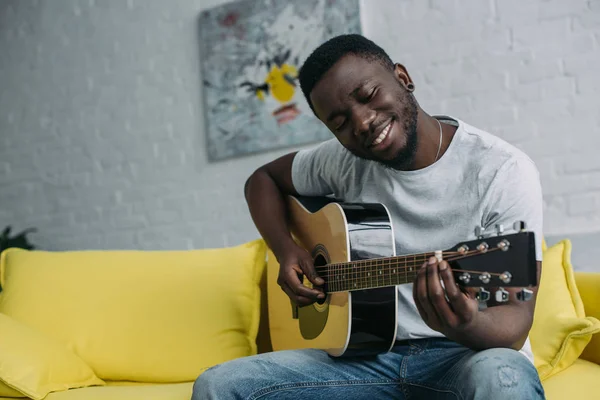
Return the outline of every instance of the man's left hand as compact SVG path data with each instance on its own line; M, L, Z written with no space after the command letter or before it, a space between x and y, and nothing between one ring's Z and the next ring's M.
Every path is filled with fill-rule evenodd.
M413 296L418 310L422 318L430 328L442 333L447 337L451 339L465 332L474 323L478 313L478 301L469 293L463 292L455 282L451 268L445 260L440 262L432 256L419 270L413 286ZM441 279L444 286L440 283Z

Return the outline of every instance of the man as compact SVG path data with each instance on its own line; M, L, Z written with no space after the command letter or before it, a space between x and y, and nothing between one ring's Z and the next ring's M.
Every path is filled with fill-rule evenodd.
M528 157L504 141L455 118L430 116L421 109L414 96L415 86L404 66L393 63L383 49L361 35L343 35L325 42L310 55L301 69L299 77L301 87L315 115L331 130L335 138L312 149L286 155L259 168L246 183L245 192L252 218L281 265L279 284L292 300L301 305L309 304L325 296L320 290L304 286L297 275L304 274L317 286L324 284L316 274L309 254L294 243L286 225L285 194L315 196L332 194L338 199L353 202L380 202L387 206L393 221L397 254L411 254L449 247L462 240L473 238L473 228L478 225L491 229L496 224L510 225L514 221L523 219L535 233L539 276L541 268L542 198L537 168ZM422 266L414 283L398 286L399 323L396 344L391 352L374 357L335 358L318 349L275 352L234 360L212 368L199 377L194 388L194 399L380 399L384 398L515 399L544 399L544 393L534 366L528 338L536 300L519 302L513 289L509 301L500 305L492 303L480 308L473 295L458 290L446 261L438 262L433 258Z

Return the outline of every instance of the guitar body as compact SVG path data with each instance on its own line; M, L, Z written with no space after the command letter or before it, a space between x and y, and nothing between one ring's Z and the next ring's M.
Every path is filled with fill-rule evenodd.
M397 322L397 285L414 282L421 264L432 257L448 262L456 284L463 288L477 288L476 298L481 302L494 301L497 306L508 301L511 294L503 288L511 287L522 288L515 296L520 302L533 299L534 288L538 285L535 240L535 233L526 231L524 221L515 221L513 234L504 234L502 225L496 225L496 234L485 236L479 226L475 231L478 239L459 242L452 248L402 256L395 255L395 243L392 222L383 204L341 203L325 198L288 197L289 227L295 241L312 255L316 271L325 281L324 290L327 298L309 306L299 307L293 303L277 283L280 267L272 252L268 252L268 270L267 285L270 334L274 350L312 348L321 349L333 356L371 355L389 351L395 342ZM304 285L311 286L310 282L304 276Z
M397 323L397 291L395 286L351 291L329 293L327 277L325 287L326 299L305 307L296 307L277 283L280 265L269 250L268 259L268 301L271 341L274 350L312 348L321 349L333 356L350 356L374 354L387 351L394 345ZM290 216L290 231L298 244L312 254L315 266L322 266L327 264L394 256L395 252L393 228L388 212L382 204L354 204L340 203L324 198L288 197L288 208ZM305 277L305 285L311 285Z

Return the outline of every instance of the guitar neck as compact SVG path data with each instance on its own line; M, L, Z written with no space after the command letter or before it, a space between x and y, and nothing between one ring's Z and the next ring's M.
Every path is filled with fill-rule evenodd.
M413 282L416 277L417 272L426 260L435 255L433 252L419 254L381 258L340 263L329 264L321 268L325 271L326 277L322 277L327 281L328 292L338 292L367 289L382 287L393 286Z

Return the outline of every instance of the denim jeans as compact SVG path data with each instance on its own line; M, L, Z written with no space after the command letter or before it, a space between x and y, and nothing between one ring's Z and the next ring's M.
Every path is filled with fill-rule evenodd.
M249 400L286 399L303 400L322 399L331 400L362 399L483 399L487 400L504 399L519 400L544 399L544 392L536 370L531 362L522 354L511 349L497 348L477 352L444 338L405 341L396 345L391 352L369 357L345 358L335 358L320 350L297 350L273 352L229 361L211 368L198 377L194 385L192 400Z

